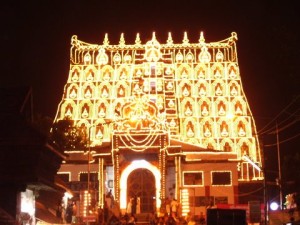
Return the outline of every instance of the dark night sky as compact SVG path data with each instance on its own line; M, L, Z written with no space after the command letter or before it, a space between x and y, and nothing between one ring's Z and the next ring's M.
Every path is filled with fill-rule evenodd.
M80 40L91 43L102 44L105 32L109 34L110 44L118 44L121 32L125 34L126 43L134 43L136 33L140 33L142 42L146 42L155 30L159 42L166 42L168 32L172 32L173 40L178 43L182 41L184 31L187 31L190 42L198 42L199 34L203 30L207 42L219 41L229 37L234 30L238 36L237 46L240 70L244 89L259 130L277 116L299 94L300 77L299 72L300 52L299 41L300 13L295 1L212 1L190 0L181 1L175 0L135 0L131 1L111 0L85 0L79 1L75 0L45 1L32 0L34 1L17 1L13 3L1 3L0 10L1 22L1 86L31 85L33 90L35 113L54 118L58 104L61 99L64 85L68 77L71 35L77 35ZM282 154L291 150L299 152L300 136L281 145ZM280 133L280 138L285 139L294 136L300 131L299 122ZM299 108L299 98L287 112L277 119L281 121ZM274 138L267 145L275 142ZM297 116L292 117L299 119L299 111ZM276 161L275 157L269 160Z

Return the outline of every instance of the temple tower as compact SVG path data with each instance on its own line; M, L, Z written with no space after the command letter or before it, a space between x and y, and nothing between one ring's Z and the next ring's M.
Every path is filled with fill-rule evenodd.
M77 36L73 36L71 42L70 68L62 99L58 107L55 122L68 118L74 121L75 125L84 129L89 139L89 153L98 165L97 169L99 185L98 204L103 205L105 189L109 189L108 182L113 180L115 200L125 207L127 202L121 202L122 194L126 197L130 195L122 191L122 174L133 160L146 160L149 165L143 169L157 168L152 172L161 178L155 181L158 187L154 187L153 195L161 200L169 196L168 189L170 180L175 180L177 185L171 193L180 199L184 180L184 169L190 164L203 161L221 161L225 159L236 163L236 184L231 183L232 186L264 179L261 169L262 158L256 130L255 122L243 89L236 48L237 34L233 32L229 38L221 41L207 43L201 31L198 43L190 43L187 33L184 33L182 43L174 43L170 32L165 43L159 43L154 32L151 39L143 43L138 33L134 44L126 44L124 34L121 34L119 44L111 45L106 34L102 44L91 44L78 40ZM69 155L69 164L86 160L87 149L72 149L65 152ZM169 178L168 166L174 168L174 178ZM112 169L110 175L107 171L109 166ZM204 175L200 177L205 182ZM205 183L201 186L211 186ZM157 201L157 207L162 202Z

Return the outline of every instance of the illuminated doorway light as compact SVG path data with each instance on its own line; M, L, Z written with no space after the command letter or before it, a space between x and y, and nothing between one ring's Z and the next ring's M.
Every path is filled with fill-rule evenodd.
M158 168L153 165L145 160L135 160L127 167L126 167L121 175L120 182L120 207L121 211L126 210L127 204L127 179L131 172L137 169L147 169L152 172L155 178L156 198L156 208L159 208L161 203L160 200L160 191L161 183L160 185L161 175L158 169Z

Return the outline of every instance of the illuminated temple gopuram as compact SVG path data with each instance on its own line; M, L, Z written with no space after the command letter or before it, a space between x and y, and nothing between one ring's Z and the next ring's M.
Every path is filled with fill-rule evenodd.
M168 34L164 43L160 43L154 32L149 40L142 41L138 33L133 44L127 44L122 33L118 44L111 44L106 33L102 44L93 44L84 42L73 36L71 40L69 73L61 101L58 107L55 122L68 118L72 120L76 126L85 129L89 141L87 149L69 149L64 152L69 156L59 170L59 175L65 180L76 195L79 203L81 217L86 215L84 201L87 190L94 207L103 207L106 193L112 191L116 203L124 213L129 200L133 195L140 198L141 212L163 211L162 206L165 199L177 199L181 206L182 216L191 211L197 213L204 210L209 204L237 204L241 202L240 196L248 194L241 189L263 181L262 164L262 157L253 116L243 89L236 46L237 34L233 32L231 36L221 41L207 42L202 32L197 43L191 43L186 32L181 43L174 43L171 33Z

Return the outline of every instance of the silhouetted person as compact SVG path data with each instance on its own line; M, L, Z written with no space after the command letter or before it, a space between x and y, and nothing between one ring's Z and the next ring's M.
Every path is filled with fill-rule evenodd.
M72 222L73 210L73 205L69 203L66 210L66 221L67 223L71 223Z
M131 214L134 215L136 214L137 201L137 197L135 196L134 195L132 202L132 210Z

